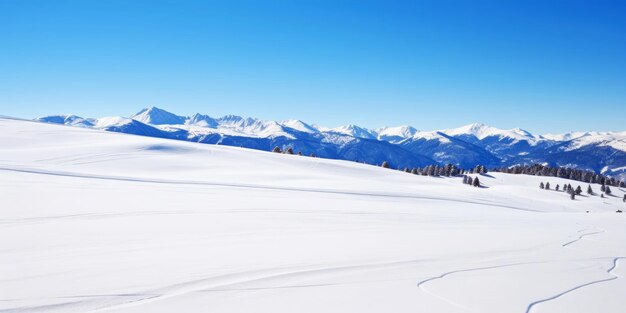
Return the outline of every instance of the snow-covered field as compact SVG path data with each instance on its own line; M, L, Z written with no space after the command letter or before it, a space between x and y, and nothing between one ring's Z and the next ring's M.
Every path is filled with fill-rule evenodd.
M475 188L460 184L462 179L422 177L362 164L130 135L0 118L0 312L417 312L626 312L626 216L614 212L626 208L623 189L613 188L614 197L580 196L573 202L565 193L538 189L539 181L561 184L587 185L563 179L492 173L479 177L486 188Z

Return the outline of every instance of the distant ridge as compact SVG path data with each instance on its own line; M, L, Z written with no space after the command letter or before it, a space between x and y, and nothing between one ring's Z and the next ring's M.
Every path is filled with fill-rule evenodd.
M474 123L456 128L430 131L420 131L415 127L407 125L392 127L382 127L374 130L354 125L349 125L332 128L314 126L300 120L273 121L229 115L217 118L198 113L191 116L181 116L153 106L141 110L131 117L85 118L73 115L56 115L41 117L35 120L42 122L101 129L111 131L213 144L229 145L269 151L276 146L283 148L290 147L305 154L314 154L319 157L349 160L374 164L380 164L385 161L397 168L422 166L434 163L449 163L468 168L480 164L490 167L506 167L515 165L540 163L551 166L565 166L579 169L590 170L610 176L626 178L626 132L575 132L557 135L535 135L520 128L504 130L480 123Z

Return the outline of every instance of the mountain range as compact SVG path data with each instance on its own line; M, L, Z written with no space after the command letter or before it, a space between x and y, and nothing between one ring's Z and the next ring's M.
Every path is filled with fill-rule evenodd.
M373 129L352 125L329 128L308 124L299 120L273 121L229 115L217 118L198 113L191 116L181 116L153 106L142 110L129 118L121 117L85 118L73 115L54 115L37 118L36 121L139 135L241 147L270 151L277 146L283 149L290 147L307 155L313 154L318 157L348 160L373 164L379 164L386 160L393 168L418 167L433 164L454 164L467 169L479 164L490 168L539 163L551 166L561 166L594 171L605 175L626 178L626 132L576 132L554 135L536 135L519 128L504 130L479 123L475 123L457 128L431 131L421 131L411 126L384 127Z

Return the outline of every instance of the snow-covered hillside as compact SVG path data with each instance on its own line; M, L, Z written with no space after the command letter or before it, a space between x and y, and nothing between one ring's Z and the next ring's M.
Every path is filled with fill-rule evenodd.
M494 168L539 163L555 167L564 166L593 171L626 180L626 132L605 132L571 133L559 135L534 135L520 128L505 130L479 123L471 124L457 128L431 131L419 131L411 126L384 127L373 130L355 125L349 125L332 128L313 126L299 120L272 121L229 115L217 118L197 113L188 117L177 115L155 107L149 107L141 110L130 118L83 118L72 115L56 115L38 118L37 121L75 126L95 128L119 132L213 144L220 144L269 151L278 145L282 150L290 147L306 155L313 154L325 158L349 160L377 164L387 161L393 168L420 167L433 163L452 164L470 169L479 164ZM119 122L111 126L111 120Z
M614 188L612 197L581 196L572 202L565 193L538 189L539 182L580 184L565 179L494 173L479 176L485 187L476 188L461 184L461 179L419 176L354 162L281 154L217 145L211 145L0 118L0 306L0 312L447 312L624 312L626 308L626 216L614 212L626 208L623 189ZM115 127L130 127L131 121L110 119Z

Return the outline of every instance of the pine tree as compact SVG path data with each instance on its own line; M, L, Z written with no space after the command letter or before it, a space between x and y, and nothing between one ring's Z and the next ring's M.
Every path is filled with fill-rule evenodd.
M545 187L543 182L540 182L540 186L539 184L540 189L544 189Z
M545 189L548 190L550 189L550 185L549 182L546 182Z
M607 191L606 190L606 186L603 184L602 183L600 190L603 192Z
M593 195L593 191L590 185L588 185L587 194L592 195Z
M626 194L624 194L623 198L623 202L626 202Z
M297 153L300 157L301 156L303 155L301 151L297 151L299 152Z
M470 176L468 176L467 184L472 185L473 185L473 178Z
M555 188L556 191L559 191L559 187L560 188L558 183Z
M316 156L313 152L312 154L311 152L310 157L316 157Z
M384 161L381 165L381 167L385 168L389 168L390 167L388 162L386 161Z
M473 186L475 187L479 187L480 185L479 178L477 177L475 177L473 181Z
M463 178L463 184L467 184L468 182L468 176L464 175Z
M575 195L580 195L582 193L582 189L580 185L576 188L575 193L577 194Z
M294 153L292 148L290 146L285 152L286 154L290 154L293 155Z
M276 153L280 153L282 152L280 148L277 146L271 151Z
M571 200L575 200L575 193L573 192L570 193L570 198Z
M611 194L611 190L609 186L606 186L605 193L609 195Z

